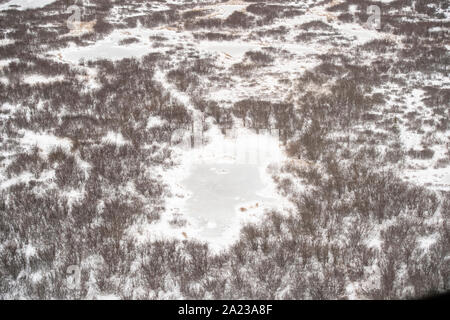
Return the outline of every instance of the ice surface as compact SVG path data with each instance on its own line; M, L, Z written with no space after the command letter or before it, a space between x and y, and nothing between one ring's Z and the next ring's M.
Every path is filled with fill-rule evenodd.
M198 224L199 234L203 237L208 239L221 237L238 223L239 214L246 215L248 203L260 206L262 202L273 203L275 199L258 195L258 191L262 191L265 186L262 180L257 166L253 164L196 164L192 169L189 177L182 182L187 189L192 192L192 196L186 201L186 209L189 216Z
M1 5L0 6L0 10L16 9L19 10L34 9L38 8L43 7L53 2L55 2L55 0L11 0ZM14 6L18 6L19 7L14 7Z
M48 83L56 81L61 81L65 78L61 76L51 77L44 76L42 75L34 74L28 76L23 79L23 82L28 84L32 85L40 83Z
M135 29L117 30L113 32L106 38L88 46L78 46L72 45L58 52L51 52L62 60L77 64L81 59L88 60L106 59L113 60L117 60L134 57L138 58L150 53L153 49L149 40L148 37L151 33L148 29L143 29L137 28ZM119 41L134 36L142 41L126 45L121 45Z

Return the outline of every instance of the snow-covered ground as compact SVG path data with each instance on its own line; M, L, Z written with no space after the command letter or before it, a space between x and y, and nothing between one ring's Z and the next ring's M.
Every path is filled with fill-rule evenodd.
M192 237L208 241L213 247L222 248L237 239L241 223L261 216L266 209L279 206L283 202L266 170L270 163L282 163L286 157L275 138L267 134L257 135L248 130L238 129L224 137L214 127L210 131L207 145L180 149L180 162L176 168L163 174L171 187L173 196L168 201L168 215L158 224L149 227L153 236L182 238ZM58 60L77 65L80 60L110 59L114 61L126 58L139 58L151 52L163 52L170 49L182 50L187 47L205 57L214 57L217 63L227 70L244 59L246 52L273 47L289 53L285 59L254 72L247 81L241 79L225 86L212 84L208 94L216 101L230 103L249 96L258 95L279 99L276 94L290 95L278 81L280 77L293 78L317 65L315 55L325 53L333 48L330 44L314 42L308 44L297 41L288 34L286 39L269 43L263 40L236 41L196 41L189 31L170 28L159 28L150 29L142 27L138 24L137 28L115 30L105 38L87 46L71 46L47 53ZM308 10L308 14L297 16L274 23L272 27L294 28L311 21L321 21L328 24L343 37L351 40L351 45L356 46L375 39L383 39L387 36L375 30L369 30L360 25L337 21L336 16L326 11L334 2ZM236 11L244 12L249 3L238 1L206 6L197 6L193 10L205 10L213 12L207 16L225 19ZM447 186L448 178L445 169L437 169L435 173L415 172L405 178ZM158 71L155 77L164 86L170 90L172 95L195 113L188 96L175 89L165 78L164 74ZM101 141L122 145L128 142L119 134L110 132ZM168 222L174 216L187 220L186 226L178 230ZM53 80L37 76L30 76L23 81L31 84ZM139 41L124 45L119 42L128 38L134 38ZM153 47L156 36L168 39L158 43L158 48ZM13 60L3 60L4 66ZM404 138L406 144L412 141ZM164 6L157 10L168 9Z
M154 33L152 31L138 28L133 29L116 30L107 37L88 46L80 46L72 45L64 49L48 53L53 56L55 56L57 59L76 64L82 59L87 60L109 59L114 61L126 58L138 58L156 50L152 48L152 44L148 37ZM131 37L136 37L139 41L131 44L121 45L120 41Z
M40 75L29 75L23 79L23 82L28 84L32 85L40 83L47 83L55 81L60 81L64 79L62 76L48 77L47 77Z
M238 238L241 226L246 222L257 221L262 218L265 211L274 208L282 208L290 204L276 192L270 173L270 165L280 165L287 158L279 146L278 139L269 134L257 134L244 129L238 129L223 136L220 132L210 133L209 137L210 141L206 146L199 146L193 149L184 148L180 150L180 164L169 173L173 197L168 199L168 212L178 215L188 221L188 231L184 231L187 236L206 241L215 249L225 248Z
M52 3L53 2L55 2L55 0L10 0L5 3L1 4L0 5L0 10L6 10L10 9L23 10L31 9L40 8Z

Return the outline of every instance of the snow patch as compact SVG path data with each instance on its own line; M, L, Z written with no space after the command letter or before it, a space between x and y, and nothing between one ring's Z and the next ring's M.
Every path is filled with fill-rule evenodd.
M49 83L58 81L62 81L64 78L63 76L47 77L42 75L34 74L26 77L24 77L23 82L27 84L32 85L39 83Z
M103 137L102 140L103 143L110 143L115 144L119 146L121 146L131 143L127 140L126 140L120 132L119 133L111 131L109 131L106 136Z
M78 46L72 43L70 46L58 51L49 52L49 54L57 57L61 60L77 64L76 63L83 59L87 61L92 60L102 59L117 60L134 57L139 58L153 51L150 41L148 39L150 35L155 32L150 29L135 28L133 29L114 30L109 36L88 46ZM129 37L135 37L141 40L141 41L121 46L120 41Z
M54 148L60 147L69 153L72 146L72 141L67 138L62 138L49 134L43 133L39 133L27 130L22 130L23 137L21 139L21 145L26 149L30 150L36 145L40 150L46 157Z
M10 9L23 10L41 8L56 1L57 0L11 0L1 5L0 6L0 10L6 10Z
M180 150L181 165L165 175L175 196L167 200L167 211L179 214L188 221L186 235L207 242L213 250L219 250L229 245L238 239L240 229L245 222L259 222L265 212L272 208L279 208L288 203L276 191L276 187L267 171L268 164L283 162L286 158L279 145L278 139L268 133L257 134L244 128L236 129L224 135L214 128L209 131L210 142L208 145L188 150Z

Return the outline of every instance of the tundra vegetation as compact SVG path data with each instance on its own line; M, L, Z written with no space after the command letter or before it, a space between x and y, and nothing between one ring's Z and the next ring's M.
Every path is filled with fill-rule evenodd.
M444 1L397 0L388 3L357 0L329 1L240 1L244 8L223 16L214 14L215 7L224 3L192 1L91 0L83 21L96 21L92 31L74 36L67 27L67 0L57 0L42 8L0 11L0 78L0 299L80 299L114 295L123 299L185 298L190 299L400 299L423 297L450 290L450 180L423 181L409 174L450 172L450 97L448 41L449 7ZM196 120L201 119L202 135L215 126L224 132L236 127L277 135L289 159L271 174L280 192L292 205L291 210L268 210L257 223L242 225L239 240L220 252L211 251L208 244L191 238L138 240L132 235L136 225L156 225L166 213L166 200L172 194L163 172L175 166L174 153L180 133L189 136ZM130 30L155 30L150 40L155 50L140 57L85 59L73 64L52 53L74 46L87 48L117 32L125 32L118 45L125 48L139 45L143 39L126 33ZM241 55L206 54L192 45L171 39L180 33L195 43L259 43ZM382 6L381 30L366 29L367 6L371 4ZM67 269L74 264L82 269L79 291L67 286ZM376 37L363 42L347 30L350 25ZM306 54L290 50L285 43L318 49ZM186 222L175 217L170 224L180 229ZM24 81L38 74L49 81ZM120 139L104 141L111 131ZM223 88L234 94L226 96L216 94ZM278 68L299 61L290 68ZM322 14L306 19L319 10Z

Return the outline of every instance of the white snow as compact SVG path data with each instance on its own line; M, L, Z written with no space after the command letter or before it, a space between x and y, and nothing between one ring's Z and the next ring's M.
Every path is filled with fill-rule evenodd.
M109 131L106 136L103 137L102 140L103 143L111 143L120 146L130 143L128 140L126 140L120 132L116 133L118 132Z
M57 0L12 0L0 5L0 10L4 10L13 9L21 10L32 9L41 8L56 1ZM14 6L19 6L17 7Z

